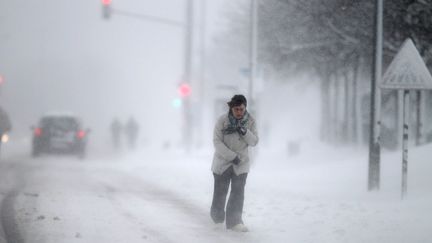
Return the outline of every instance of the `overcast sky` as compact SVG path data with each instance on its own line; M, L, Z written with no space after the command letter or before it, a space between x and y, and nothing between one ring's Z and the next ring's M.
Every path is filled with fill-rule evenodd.
M36 1L14 0L0 0L0 73L7 79L0 98L2 104L10 114L13 121L16 133L27 133L29 125L34 125L41 114L51 111L73 111L82 117L97 135L104 134L112 117L117 116L125 120L132 114L147 128L142 131L153 135L157 133L160 140L180 137L178 124L181 116L180 110L172 108L172 100L177 97L176 88L181 79L183 71L183 44L184 36L181 28L115 15L108 21L101 18L101 5L99 0L46 0ZM113 0L113 8L181 21L184 17L184 0L125 0L119 1ZM221 7L223 0L207 1L207 39L210 40L213 33L220 28ZM158 133L163 129L164 134Z

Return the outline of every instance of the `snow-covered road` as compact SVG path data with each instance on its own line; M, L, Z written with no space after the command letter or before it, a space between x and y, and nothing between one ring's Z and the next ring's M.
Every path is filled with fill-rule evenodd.
M188 154L181 151L161 151L145 150L126 155L95 157L82 161L67 157L56 157L46 156L36 159L25 158L5 163L20 176L7 175L18 179L20 183L15 183L16 193L10 195L9 203L13 209L14 220L21 242L44 243L57 242L162 242L322 242L429 242L432 238L432 220L429 215L432 210L432 193L430 173L432 167L429 161L432 146L426 146L411 152L408 199L400 201L400 153L394 153L383 156L381 192L366 192L367 161L365 152L346 149L332 150L327 148L310 150L295 157L289 157L282 151L260 151L249 175L246 190L244 219L251 232L240 234L216 228L210 220L208 211L210 206L213 180L210 170L211 150ZM3 193L14 183L2 184Z
M146 171L141 175L125 171L127 161L110 160L98 161L80 161L68 158L56 158L44 157L31 162L31 170L26 172L25 183L14 196L13 206L20 236L24 242L78 242L112 242L219 242L222 238L226 242L233 242L228 235L220 235L209 220L206 208L184 198L173 188L166 188L159 185L157 181L147 180L145 175L153 171ZM141 163L168 163L165 161L148 161L144 159ZM164 180L164 175L160 174L160 179Z

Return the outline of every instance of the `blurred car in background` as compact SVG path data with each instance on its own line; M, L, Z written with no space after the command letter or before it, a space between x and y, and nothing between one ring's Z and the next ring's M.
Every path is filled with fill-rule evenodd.
M5 134L2 134L1 137L1 143L7 143L9 140L9 136L6 132Z
M32 156L36 157L43 153L64 153L77 155L80 158L84 158L86 153L86 147L88 134L91 130L87 129L83 129L81 121L79 118L71 114L48 114L41 117L37 126L32 128L33 132L32 151Z

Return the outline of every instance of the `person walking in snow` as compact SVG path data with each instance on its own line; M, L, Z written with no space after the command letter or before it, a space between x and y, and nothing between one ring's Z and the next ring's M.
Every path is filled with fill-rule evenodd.
M212 170L214 177L214 189L210 215L215 224L222 224L225 219L226 228L238 232L247 232L248 228L243 224L242 215L244 200L244 190L248 173L250 168L250 163L248 151L248 147L257 145L259 139L257 132L255 119L246 111L247 101L244 95L234 95L228 103L229 111L218 119L215 126L214 131L213 141L215 149L212 166ZM225 204L230 184L231 184L231 189L225 212Z
M139 126L133 117L130 117L125 127L125 131L128 143L128 145L130 149L134 149L135 147L138 136L139 130Z
M122 126L120 122L117 118L114 118L111 124L110 128L111 130L112 144L115 149L119 149L120 145L120 137L122 129Z

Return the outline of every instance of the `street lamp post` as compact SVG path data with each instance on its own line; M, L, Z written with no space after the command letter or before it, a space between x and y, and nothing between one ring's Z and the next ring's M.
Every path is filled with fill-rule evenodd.
M184 52L185 50L184 56L185 60L184 61L184 71L183 82L190 85L191 83L192 48L193 22L193 0L186 0L186 9L185 14L186 12L185 20L186 18L186 23L184 27L185 29L185 37L184 45L185 43ZM188 152L190 149L193 135L192 124L191 102L190 98L192 97L188 96L184 98L183 112L184 114L184 120L183 125L184 127L182 136L183 144Z
M259 0L250 0L250 36L249 41L250 39L249 48L249 66L250 72L248 89L249 103L249 107L254 107L254 93L253 95L254 90L254 86L256 74L257 49L257 1Z
M375 55L373 61L371 87L371 99L370 122L370 131L369 154L368 188L369 191L375 190L379 190L380 184L380 121L381 99L381 94L380 87L382 71L382 49L383 27L383 0L376 0L375 30L374 33L375 40L374 51Z
M204 113L205 101L206 69L206 18L207 0L200 0L200 14L199 37L200 35L199 43L200 45L199 50L200 62L199 83L198 85L199 89L198 93L199 107L199 114L198 123L196 131L197 144L199 148L203 144L204 124Z

